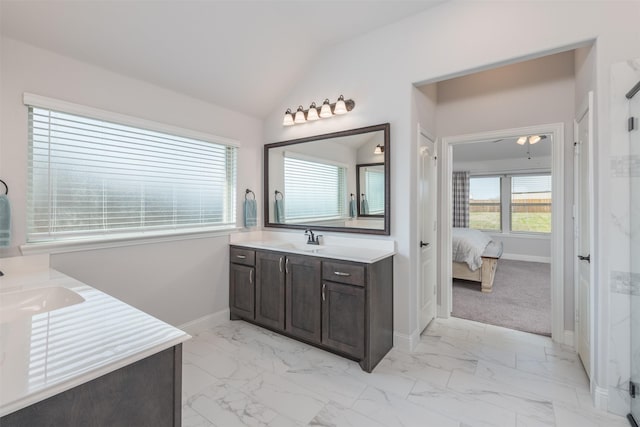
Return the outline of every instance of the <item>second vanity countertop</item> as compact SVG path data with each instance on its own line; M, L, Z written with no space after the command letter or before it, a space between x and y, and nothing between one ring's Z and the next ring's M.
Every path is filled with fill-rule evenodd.
M274 240L268 240L264 241L255 241L233 242L230 244L233 246L274 251L326 258L364 263L374 263L395 254L394 250L379 248L371 248L351 246L327 245L314 245L302 243L293 243L288 241Z
M181 343L190 338L188 334L149 315L121 301L53 269L45 268L37 271L11 272L0 278L0 299L4 299L3 306L10 306L17 292L54 295L48 302L70 305L32 315L25 314L10 308L0 317L0 417L94 379ZM75 301L69 304L68 297Z

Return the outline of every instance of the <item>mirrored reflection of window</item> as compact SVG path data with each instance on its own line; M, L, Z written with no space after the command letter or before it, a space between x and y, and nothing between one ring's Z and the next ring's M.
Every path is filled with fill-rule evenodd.
M551 175L546 174L544 175L535 175L513 176L511 179L511 231L518 232L551 233Z
M284 167L285 221L288 222L306 219L325 219L342 217L346 216L346 168L342 166L285 156L284 161Z
M501 230L501 177L491 176L493 177L471 177L469 181L469 227L475 229L497 231Z
M378 166L376 167L367 167L364 172L365 176L365 193L368 203L368 215L384 215L384 170L382 166Z

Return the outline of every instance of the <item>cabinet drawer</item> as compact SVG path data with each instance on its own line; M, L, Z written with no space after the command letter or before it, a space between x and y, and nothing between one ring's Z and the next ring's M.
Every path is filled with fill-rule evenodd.
M255 265L255 252L254 250L232 247L231 246L230 253L230 262L237 264L241 264L253 266Z
M323 261L323 279L332 281L342 283L360 286L365 286L365 269L364 265L348 263Z

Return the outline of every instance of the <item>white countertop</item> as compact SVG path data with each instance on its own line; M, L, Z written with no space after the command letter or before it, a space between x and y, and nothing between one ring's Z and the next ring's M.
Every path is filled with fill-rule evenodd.
M0 320L0 417L67 390L183 342L190 338L188 334L85 284L52 269L41 269L7 272L0 279L0 300L3 293L56 286L70 289L86 300L73 305L34 315Z
M232 242L231 244L236 246L289 253L326 258L366 263L373 263L394 255L396 251L391 249L351 246L327 245L313 245L294 243L288 241L274 240L272 241L254 241Z

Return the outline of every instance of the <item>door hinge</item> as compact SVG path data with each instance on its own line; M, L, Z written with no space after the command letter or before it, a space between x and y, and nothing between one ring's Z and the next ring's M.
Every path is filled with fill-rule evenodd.
M629 382L629 393L631 398L635 398L636 396L637 387L634 382L630 381Z
M634 117L632 116L633 117L629 117L628 122L628 131L630 132L634 130L635 128L636 121Z

